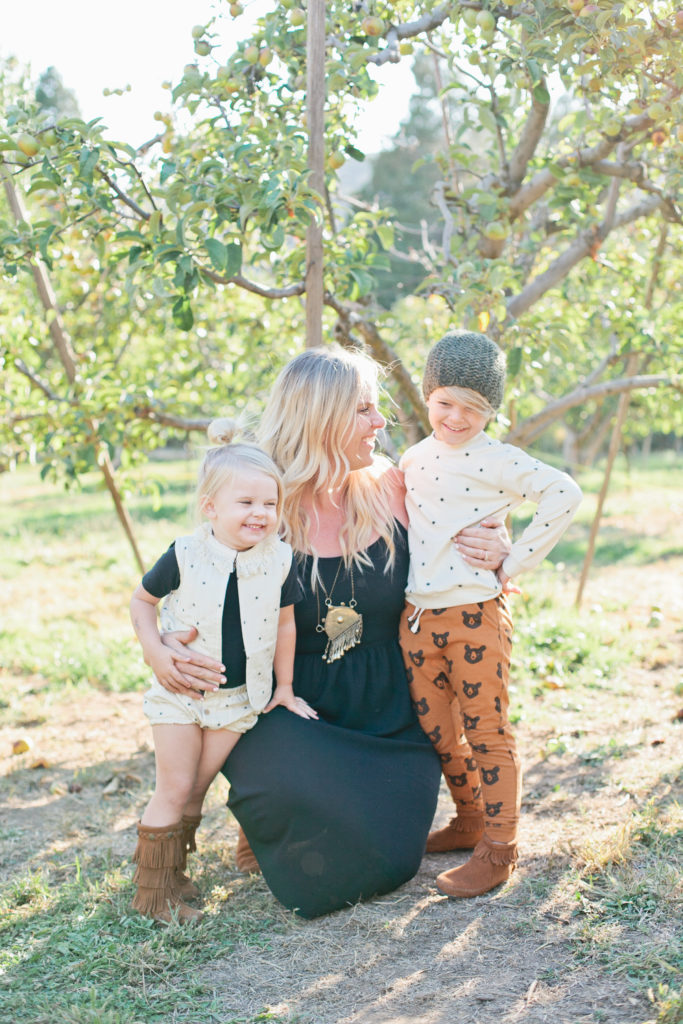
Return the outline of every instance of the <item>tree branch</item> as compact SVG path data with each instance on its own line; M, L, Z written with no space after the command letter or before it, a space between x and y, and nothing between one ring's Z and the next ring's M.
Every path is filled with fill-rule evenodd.
M267 288L250 281L239 274L227 278L209 268L197 263L202 275L219 284L234 284L248 291L266 298L271 298L275 299L295 296L303 294L306 290L304 281L282 288Z
M527 445L545 431L550 424L562 416L570 409L593 400L601 400L610 394L620 394L631 390L657 387L665 385L681 391L681 382L679 378L662 375L640 375L607 381L589 388L583 384L551 404L535 415L528 418L510 431L504 440L517 445Z
M549 266L547 270L531 280L518 295L512 298L507 305L508 318L517 318L537 301L544 294L562 280L577 263L592 253L597 243L603 241L612 230L651 214L659 208L664 209L668 204L668 200L655 196L648 196L627 210L615 215L609 227L604 221L600 228L594 228L580 233L561 255Z
M387 46L382 50L368 58L368 62L380 66L387 62L397 62L401 59L397 43L402 39L411 38L423 33L427 33L439 27L450 16L452 4L444 4L414 21L390 26L386 34Z
M43 381L19 358L15 358L13 362L16 369L30 380L32 384L44 393L49 400L58 402L63 400L50 388L48 384Z
M139 419L145 419L160 425L189 432L196 431L205 431L211 422L212 418L187 418L173 414L167 413L144 406L136 406L133 411L135 416Z
M533 156L542 137L550 107L549 103L541 103L532 97L532 105L525 123L518 143L510 159L508 176L509 182L509 191L516 189L525 177L529 161Z
M140 217L146 221L152 216L136 203L133 199L126 195L104 170L98 168L99 173L122 202Z

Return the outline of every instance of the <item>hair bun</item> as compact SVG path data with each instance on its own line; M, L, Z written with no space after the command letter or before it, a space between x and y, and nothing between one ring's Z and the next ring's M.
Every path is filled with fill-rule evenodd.
M214 419L209 425L207 429L208 438L211 444L218 445L230 444L239 431L239 426L236 420L226 417Z

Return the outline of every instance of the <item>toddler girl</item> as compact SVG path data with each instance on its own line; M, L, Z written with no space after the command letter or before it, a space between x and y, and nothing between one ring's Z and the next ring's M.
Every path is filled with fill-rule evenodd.
M274 462L257 446L232 442L237 427L232 421L223 419L211 423L207 433L212 444L200 467L197 494L198 510L205 520L193 535L178 538L143 578L131 600L131 620L155 679L144 697L144 710L152 726L156 766L156 789L140 820L135 854L137 891L132 907L144 915L169 923L173 910L181 922L201 919L201 913L184 902L200 893L184 872L187 852L195 849L194 839L206 791L241 735L255 724L259 714L280 704L304 718L317 718L316 712L292 691L295 641L294 603L302 597L290 547L277 537L284 494L281 476ZM188 659L161 643L155 608L162 597L161 624L164 632L196 628L198 637L190 646L222 662L225 674L223 683L191 697L175 664ZM276 685L271 699L274 672Z

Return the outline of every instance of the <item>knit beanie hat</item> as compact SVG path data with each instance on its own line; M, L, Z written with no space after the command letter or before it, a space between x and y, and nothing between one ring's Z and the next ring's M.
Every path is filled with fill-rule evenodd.
M503 399L506 370L505 354L498 345L485 335L472 332L448 333L435 344L428 355L423 377L423 391L425 399L438 387L456 387L472 389L488 400L493 409L499 409Z

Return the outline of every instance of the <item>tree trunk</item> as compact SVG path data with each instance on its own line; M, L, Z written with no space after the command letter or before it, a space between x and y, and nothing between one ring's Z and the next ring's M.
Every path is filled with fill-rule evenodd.
M598 532L604 504L607 494L613 465L620 446L623 426L630 401L631 391L626 391L620 397L617 413L611 437L604 477L598 499L596 511L591 527L588 545L583 565L575 602L576 608L580 607L584 589L594 556L596 538ZM635 374L638 359L637 355L631 355L627 362L626 373L630 376Z
M325 80L325 0L309 0L308 7L307 40L307 110L309 183L322 199L324 193L324 160L325 154L324 131ZM322 345L323 275L323 215L321 209L319 214L309 226L307 232L306 294L306 343L309 348Z

